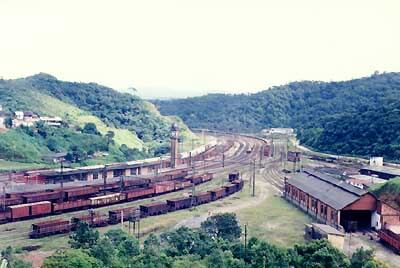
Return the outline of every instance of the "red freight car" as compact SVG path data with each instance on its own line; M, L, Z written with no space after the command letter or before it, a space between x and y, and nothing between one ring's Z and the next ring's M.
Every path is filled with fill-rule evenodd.
M73 217L71 221L72 227L72 228L74 231L79 223L80 222L85 222L91 227L100 227L107 226L108 224L108 219L107 215L103 215L95 213L91 213L88 215L84 215L76 217Z
M89 197L89 196L97 194L99 191L99 189L95 187L88 186L85 186L81 187L66 189L63 190L64 199L67 200L72 200L81 199L84 197Z
M169 207L167 203L165 202L156 202L158 203L154 203L143 205L140 206L141 216L146 217L146 216L150 216L164 214L168 212L169 212Z
M212 190L208 191L211 192L212 199L213 201L217 200L226 196L226 192L225 188L221 187L223 188L219 188Z
M143 188L145 189L140 188L131 190L129 190L122 192L126 197L127 200L132 200L141 198L150 197L154 194L154 187Z
M183 197L179 198L171 199L167 200L167 203L170 208L171 211L182 209L189 208L192 206L192 197Z
M175 185L173 181L164 181L166 182L161 182L154 184L154 193L157 194L161 194L171 192L175 190Z
M31 230L29 234L30 239L31 238L38 238L52 235L60 233L68 233L71 229L71 225L69 221L67 220L57 219L55 220L48 221L32 224Z
M78 200L70 201L55 203L52 204L53 208L53 213L60 213L65 211L69 211L82 209L90 207L90 200L85 200Z
M93 197L89 198L91 205L91 206L95 207L113 204L117 203L126 199L125 195L120 193L112 193L114 194L110 194L102 196Z
M26 194L22 195L23 202L26 203L30 203L44 201L56 200L61 198L61 193L58 191L48 191L50 192L46 192L36 193Z
M239 172L235 172L237 173L230 173L228 176L228 181L231 182L232 182L239 179Z
M229 195L230 195L236 192L237 190L237 185L235 184L231 184L223 186L226 190L226 194Z
M24 218L28 218L30 215L30 204L22 204L18 205L10 206L8 207L11 215L11 219L14 220L22 219Z
M387 229L385 230L380 230L378 231L378 235L381 240L382 241L388 244L399 254L400 254L400 234L397 234L391 230Z
M191 185L192 185L190 181L175 181L175 190L179 190L191 187Z
M30 216L41 216L49 214L51 214L52 209L51 202L47 201L41 201L43 202L32 203L30 207Z
M126 220L128 220L132 218L133 217L138 218L136 217L140 217L140 210L136 207L129 207L127 208L112 210L109 211L109 223L112 224L116 224L121 222L121 217L123 214L123 219Z
M202 175L202 182L206 182L209 181L213 179L213 174L211 173L206 173Z
M196 205L199 205L211 202L212 200L211 192L199 192L201 193L197 193L194 195L196 199Z

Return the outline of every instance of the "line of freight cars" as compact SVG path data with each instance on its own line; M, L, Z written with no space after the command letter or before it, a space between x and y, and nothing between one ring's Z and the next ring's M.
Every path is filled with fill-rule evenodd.
M152 183L148 180L124 181L124 190L117 186L118 192L112 192L113 188L108 187L102 194L98 188L91 186L67 189L55 192L49 192L21 195L18 199L20 203L13 205L7 204L6 209L0 212L0 223L12 222L32 218L44 216L52 214L58 214L70 211L87 209L110 205L118 203L136 200L164 194L175 191L191 187L191 186L206 182L213 178L213 173L207 173L191 177L182 180L164 181ZM16 199L18 196L10 196L4 200Z
M77 217L73 217L71 220L59 219L32 224L31 230L29 234L29 238L39 238L62 233L67 233L75 229L79 222L85 222L92 227L102 227L111 224L120 224L122 217L124 221L134 218L142 218L164 214L182 209L186 209L204 204L209 203L233 194L241 190L244 184L242 180L234 180L230 183L222 187L204 192L197 193L192 196L176 198L167 200L164 202L157 202L139 206L139 208L135 207L131 207L120 209L110 210L107 215L96 213L92 210L89 214Z

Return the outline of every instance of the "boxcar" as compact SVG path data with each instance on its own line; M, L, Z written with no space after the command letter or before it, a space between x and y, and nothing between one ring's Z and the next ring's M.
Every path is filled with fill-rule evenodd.
M217 200L226 196L226 192L225 188L221 187L223 188L219 188L208 191L211 192L212 201L213 201Z
M51 214L52 210L51 202L47 201L41 201L43 202L32 203L30 207L30 215L33 216L38 216Z
M89 196L97 194L99 191L99 189L95 187L88 186L85 186L81 187L66 189L63 190L64 199L69 201L74 200L81 199L84 197L89 197Z
M192 197L183 197L179 198L171 199L167 200L167 203L170 208L171 211L173 211L181 209L190 208L192 205Z
M393 232L390 230L379 230L378 233L379 239L392 247L396 253L400 254L400 234L397 234Z
M158 215L167 213L169 211L169 207L167 203L165 202L156 202L158 203L154 203L143 205L140 206L141 216L145 217L148 216Z
M199 192L201 193L197 193L194 195L196 199L196 205L199 205L211 202L212 200L211 192Z
M55 203L52 204L52 209L53 213L57 213L67 211L77 210L86 208L90 207L91 203L90 200L86 199L84 200L78 200L70 201Z
M232 182L239 179L239 172L235 172L237 173L230 173L228 176L229 183L230 182Z
M125 195L124 195L120 193L112 193L114 194L110 194L102 196L93 197L89 198L91 206L95 207L108 205L117 203L121 201L125 200Z
M125 220L129 220L132 217L140 217L140 210L136 207L127 207L129 208L124 208L120 209L112 210L109 211L109 223L112 224L116 224L121 222L121 215L123 215L123 219Z
M127 190L121 193L125 195L127 200L132 200L141 198L150 197L155 193L155 191L154 187L150 187L146 188L139 188L131 190Z
M71 225L69 221L67 220L57 219L55 220L54 220L42 222L32 224L31 230L29 234L30 239L31 238L38 238L52 235L60 233L68 233L71 229Z
M62 196L60 192L58 191L53 191L49 192L44 192L38 193L26 194L22 195L23 202L26 203L30 203L43 201L47 201L61 199Z

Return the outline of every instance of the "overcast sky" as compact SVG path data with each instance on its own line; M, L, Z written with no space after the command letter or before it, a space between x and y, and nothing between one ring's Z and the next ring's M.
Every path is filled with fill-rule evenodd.
M294 1L276 0L245 0L241 1L229 0L158 0L125 1L77 0L0 0L0 77L13 78L44 72L52 74L61 80L94 82L121 89L135 86L144 97L174 97L195 95L207 92L255 92L273 85L278 85L296 80L344 80L368 75L375 71L400 71L400 1L336 0L332 1L310 0Z

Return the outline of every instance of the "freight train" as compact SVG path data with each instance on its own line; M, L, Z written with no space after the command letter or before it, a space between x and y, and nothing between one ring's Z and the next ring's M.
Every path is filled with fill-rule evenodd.
M156 180L155 182L150 179L142 179L128 180L98 185L94 185L63 189L32 193L18 193L8 194L0 200L0 223L12 222L22 220L73 211L104 206L146 198L171 192L191 187L192 185L207 182L213 178L213 173L208 173L187 177L185 173L178 176L171 177L173 180L160 181Z
M244 184L242 180L235 180L222 187L205 192L197 193L192 196L169 199L163 202L156 202L143 205L139 207L129 207L121 209L111 210L107 214L101 214L91 211L89 214L77 217L74 217L70 220L58 219L36 223L32 225L29 235L30 238L39 238L69 232L76 229L79 222L85 222L92 227L100 227L121 222L121 219L128 220L133 217L142 218L159 215L208 203L225 197L233 194L241 190Z

